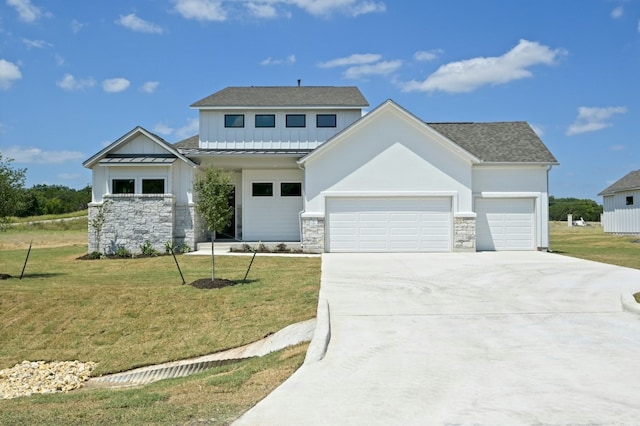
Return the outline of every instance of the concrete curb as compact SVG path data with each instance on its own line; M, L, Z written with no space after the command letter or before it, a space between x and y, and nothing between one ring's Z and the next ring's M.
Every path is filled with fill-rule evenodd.
M259 341L240 347L213 354L190 359L171 362L139 368L124 372L92 378L86 383L87 387L121 387L142 385L170 378L183 377L203 371L207 369L248 358L264 355L303 342L310 341L314 333L316 318L290 325L275 333Z
M636 302L635 297L631 294L622 294L621 297L621 303L624 311L625 310L636 314L640 314L640 304Z
M328 301L321 296L318 303L316 322L316 327L304 361L305 366L321 361L325 356L331 337L330 312Z

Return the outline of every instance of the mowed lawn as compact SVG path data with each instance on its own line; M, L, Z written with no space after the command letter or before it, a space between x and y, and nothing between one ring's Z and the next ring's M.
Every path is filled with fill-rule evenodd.
M320 258L277 257L257 256L245 283L221 289L203 290L183 284L172 256L131 259L78 260L86 251L86 221L73 225L52 225L43 229L28 228L12 229L0 235L0 274L10 274L15 278L0 281L0 370L25 360L77 360L98 362L94 375L123 371L136 367L212 353L256 341L288 325L315 317L320 277ZM44 395L0 401L0 424L180 424L197 421L213 424L227 424L261 399L296 370L303 361L306 345L299 345L268 356L219 367L191 377L160 382L137 389L76 391L68 394ZM251 258L242 256L221 256L216 258L217 277L238 280L244 277ZM187 283L210 276L210 257L181 255L178 259ZM29 242L34 242L23 280L19 281Z

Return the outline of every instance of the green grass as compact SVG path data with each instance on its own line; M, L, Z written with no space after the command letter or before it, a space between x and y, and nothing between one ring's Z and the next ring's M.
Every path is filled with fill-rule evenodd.
M574 257L622 266L640 269L640 236L625 236L606 234L600 226L574 227L569 227L563 222L552 222L550 228L550 241L551 249L557 253Z
M253 342L290 324L315 317L320 275L320 258L269 257L258 255L252 266L247 283L215 290L201 290L182 283L172 257L102 260L78 260L86 251L86 220L68 231L54 226L50 229L16 228L0 234L0 273L11 274L14 278L0 282L0 370L25 360L77 360L98 362L94 375L124 371L132 368L207 354ZM0 424L181 424L207 419L208 424L227 424L264 397L302 364L306 346L302 345L259 358L216 368L191 377L160 382L140 388L123 390L89 390L0 401ZM178 256L187 283L210 276L210 256ZM220 256L216 260L218 278L243 279L251 257ZM32 239L34 243L23 280L19 280L28 245Z

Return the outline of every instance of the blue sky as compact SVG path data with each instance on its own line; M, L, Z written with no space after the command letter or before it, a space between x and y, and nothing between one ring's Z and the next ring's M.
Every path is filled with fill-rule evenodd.
M337 0L115 0L106 1L0 0L0 151L4 158L13 158L15 167L27 168L27 186L42 183L80 188L90 183L91 175L80 163L139 124L173 143L197 133L197 112L188 105L227 86L270 85L295 85L300 78L303 85L357 85L373 107L390 98L427 122L528 121L562 164L551 169L550 193L558 197L598 198L597 193L630 171L640 169L640 0L459 0L439 1Z

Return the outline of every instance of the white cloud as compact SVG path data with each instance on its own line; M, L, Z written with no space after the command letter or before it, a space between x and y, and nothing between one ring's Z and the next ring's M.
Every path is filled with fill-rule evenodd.
M65 63L64 58L58 54L55 54L54 57L55 61L57 66L63 66Z
M148 81L143 84L140 88L141 91L147 93L154 93L159 85L159 82L155 81Z
M164 136L170 135L174 132L173 128L163 123L156 123L153 128L153 132Z
M52 47L53 45L43 40L32 40L24 38L23 37L22 41L28 49L35 48L41 48Z
M75 19L73 19L71 23L71 28L73 33L77 33L83 29L87 24L81 22Z
M627 148L623 145L614 145L609 148L614 151L621 151L626 149Z
M373 63L379 61L383 57L379 54L375 54L367 53L365 54L355 54L345 57L335 59L325 62L319 64L319 67L324 68L331 68L335 67L357 65L368 64Z
M194 135L198 134L199 130L199 122L198 118L191 118L187 120L187 124L181 128L177 129L175 133L177 137L183 139L194 136Z
M175 0L175 10L187 19L192 19L200 21L224 21L227 19L227 15L222 6L222 1L208 0Z
M280 0L280 2L287 4L293 4L311 15L327 17L335 13L339 13L355 17L361 15L371 13L379 13L387 11L384 3L379 1L363 0Z
M33 164L58 164L68 162L76 162L84 159L85 154L75 151L68 151L64 150L60 151L45 151L35 147L27 147L13 146L2 152L5 152L8 158L13 158L16 163Z
M394 60L392 61L383 61L372 64L361 65L350 67L344 72L344 76L349 79L359 79L371 75L387 75L396 71L402 66L402 60Z
M29 23L35 22L41 18L46 17L50 17L51 14L32 4L30 0L7 0L6 3L9 6L14 8L18 14L21 21Z
M423 62L431 61L437 59L439 55L443 52L441 49L434 49L436 50L424 51L419 51L415 52L413 56L415 60Z
M288 56L284 59L274 59L270 57L267 58L260 62L261 65L271 65L290 64L294 64L296 61L296 56L292 54Z
M14 82L21 79L22 77L21 71L17 65L4 59L0 59L0 90L6 90L10 88Z
M505 84L514 80L533 77L533 73L528 68L539 64L549 65L554 64L559 56L565 53L563 49L552 49L541 44L523 39L513 49L501 56L495 57L479 57L446 64L442 66L432 74L424 81L411 81L403 84L403 91L407 92L418 91L429 92L440 91L452 93L471 92L483 86Z
M569 136L584 133L597 131L613 125L608 121L614 114L623 114L627 112L627 107L607 107L603 108L595 107L578 107L578 116L573 124L571 124L565 133Z
M69 74L65 74L62 80L56 82L57 86L67 91L74 91L83 90L89 88L94 87L96 83L94 79L90 78L77 80L73 75Z
M250 14L255 17L268 19L269 18L274 18L278 16L278 13L276 9L272 4L248 2L246 6Z
M610 18L616 19L621 18L624 14L624 8L621 4L620 6L616 7L612 10L610 16L612 17Z
M102 82L102 86L104 91L108 93L114 93L121 92L125 90L129 87L130 83L128 79L122 78L113 78L111 79L107 79Z
M118 24L133 31L137 32L155 34L159 34L163 32L163 29L159 26L153 23L144 20L138 17L133 13L123 16L121 15L119 19L115 22Z

